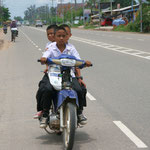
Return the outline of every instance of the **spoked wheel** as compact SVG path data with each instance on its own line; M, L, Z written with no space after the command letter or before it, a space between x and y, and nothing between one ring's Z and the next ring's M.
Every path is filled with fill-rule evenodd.
M64 129L63 136L64 150L72 150L74 142L75 133L76 125L76 108L74 104L70 103L68 103L65 108L64 117L64 123L65 127Z
M12 32L12 38L11 36L12 39L10 40L15 42L15 34L16 33Z
M15 33L13 33L13 40L15 43Z

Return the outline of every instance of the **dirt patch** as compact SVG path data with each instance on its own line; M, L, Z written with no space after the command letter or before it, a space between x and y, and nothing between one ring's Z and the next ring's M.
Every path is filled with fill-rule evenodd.
M5 38L2 30L0 30L0 50L4 50L8 49L11 45L11 42L6 39L6 36Z

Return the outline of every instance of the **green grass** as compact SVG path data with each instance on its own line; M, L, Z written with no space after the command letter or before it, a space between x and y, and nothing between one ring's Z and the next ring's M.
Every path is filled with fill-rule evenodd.
M116 27L115 26L114 31L122 31L126 32L129 31L127 27L128 26L120 25Z
M83 29L95 29L97 27L93 25L87 25L83 27L85 28Z

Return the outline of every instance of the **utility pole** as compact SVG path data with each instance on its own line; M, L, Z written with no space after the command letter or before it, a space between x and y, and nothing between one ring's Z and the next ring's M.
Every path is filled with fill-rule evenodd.
M51 9L51 5L50 3L49 10L49 14L51 23L52 25L52 16Z
M132 8L132 20L133 18L132 22L134 22L134 18L133 7L133 0L132 0L132 4L131 2Z
M73 7L72 0L71 1L71 8L70 6L71 12L71 25L73 25Z
M84 0L82 0L83 6L83 25L85 25L85 21L84 12Z
M142 0L140 0L140 32L143 32L143 24L142 11Z
M100 7L101 0L99 0L99 6L98 4L99 12L99 29L101 25L101 17L100 19L101 15L101 5Z
M64 23L64 6L62 4L62 0L61 1L61 14L63 18L63 25Z
M0 25L2 25L3 17L3 0L0 0Z
M111 17L112 15L112 0L110 0L111 2L110 1L111 13Z
M51 11L51 24L53 24L53 16L52 18L53 14L53 0L52 0L52 4Z
M57 23L57 0L56 1L56 25Z

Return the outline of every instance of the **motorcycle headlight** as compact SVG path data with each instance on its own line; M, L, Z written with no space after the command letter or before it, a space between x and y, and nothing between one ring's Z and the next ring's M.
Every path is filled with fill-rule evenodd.
M68 66L72 67L75 66L76 62L76 60L70 59L61 59L61 65L64 66Z

